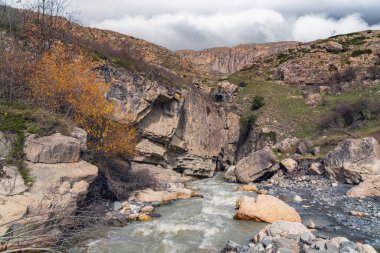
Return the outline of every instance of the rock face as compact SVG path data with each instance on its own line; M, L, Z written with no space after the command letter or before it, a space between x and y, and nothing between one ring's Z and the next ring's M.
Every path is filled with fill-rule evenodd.
M35 139L33 137L29 137L25 144L24 151L26 155L28 161L35 163L45 163L49 164L62 163L78 162L80 158L80 151L81 145L80 141L74 138L62 135L58 133L50 136L47 136Z
M12 143L14 138L12 136L4 134L4 133L0 131L0 159L7 157L12 147Z
M359 183L364 180L380 174L380 145L373 137L367 137L369 138L357 139L349 139L339 143L337 147L329 153L325 159L325 163L326 171L334 178L352 183Z
M20 194L26 191L28 188L24 183L24 181L21 175L16 167L12 166L4 166L2 171L6 174L1 178L0 179L0 195L10 196L13 195Z
M254 44L239 45L231 48L218 48L206 49L201 51L185 50L177 51L178 54L183 56L192 62L200 70L206 72L219 72L225 74L230 74L240 70L246 65L252 63L255 59L262 58L277 54L288 49L295 47L299 43L295 42L278 42L276 43Z
M279 168L275 166L276 162L276 158L272 151L268 148L258 151L254 151L250 154L239 161L236 165L235 173L238 181L244 183L254 182L274 173Z
M173 169L183 174L207 177L213 176L216 169L235 162L236 143L239 135L239 117L235 114L228 112L223 108L207 100L206 96L196 89L191 87L187 90L162 85L148 80L121 68L115 68L103 66L102 71L104 75L110 76L112 81L107 98L115 102L117 109L115 113L116 119L120 122L133 120L138 126L143 140L136 146L139 153L133 160L137 162Z
M245 196L237 201L238 212L236 213L234 218L238 220L246 220L261 221L270 223L280 221L301 222L301 218L295 209L285 203L277 198L269 195L259 195L255 198Z
M365 180L358 185L352 188L347 192L347 196L350 197L380 197L380 175L370 178Z

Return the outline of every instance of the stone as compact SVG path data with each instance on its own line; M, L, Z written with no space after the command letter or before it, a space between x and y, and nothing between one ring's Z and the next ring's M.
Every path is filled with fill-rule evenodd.
M138 152L138 156L133 158L134 161L143 162L155 163L159 164L161 160L166 160L165 155L167 151L163 146L153 142L147 139L142 139L136 146L136 151Z
M141 212L144 213L149 213L154 211L154 207L152 206L143 206L145 207L141 208Z
M267 236L263 238L260 242L261 243L265 246L263 247L267 247L270 243L271 244L273 240L273 237L271 236Z
M278 143L274 146L279 152L284 153L292 153L295 151L297 143L300 141L298 138L294 137L295 138L286 138L280 142Z
M25 184L23 179L17 167L13 166L4 166L2 170L3 170L4 175L0 179L0 195L10 196L13 195L20 194L26 191L28 188Z
M281 247L283 248L278 248L276 252L277 253L294 253L296 252L292 250L287 248Z
M349 190L347 191L346 195L349 197L380 197L380 175L378 175L365 180L358 185L353 187Z
M322 45L324 46L321 46L327 50L325 51L332 52L343 52L344 50L344 49L343 45L337 42L333 41L329 41Z
M151 189L147 189L139 192L133 196L133 199L140 202L166 202L178 199L184 199L191 198L192 194L192 191L188 189L184 188L181 188L174 191L155 191Z
M70 136L80 141L80 146L81 150L86 151L87 149L87 139L88 135L86 131L83 129L78 127L74 127L70 134Z
M306 104L310 106L316 106L320 104L321 104L321 103L323 99L323 97L318 93L314 93L310 94L306 94L305 96Z
M254 185L246 185L238 187L235 191L248 191L257 192L258 190L256 186Z
M314 221L310 220L309 221L307 225L307 228L311 229L315 229L316 227L316 225Z
M331 242L338 246L343 242L349 241L347 238L343 237L335 237L331 239Z
M300 252L300 247L299 249L298 241L296 240L286 238L282 237L283 238L276 238L275 240L275 244L277 248L285 248L293 252Z
M72 163L80 161L80 142L76 139L72 137L66 136L57 133L52 135L38 138L29 137L25 142L24 151L26 155L27 160L34 163L45 163L49 164L66 163Z
M187 154L177 158L175 166L179 168L183 169L183 174L186 175L190 176L190 175L194 176L211 177L214 175L216 166L214 162L211 158L206 158L189 154Z
M0 131L0 158L6 158L10 152L12 148L12 145L14 141L14 136L10 134L6 134Z
M226 171L224 175L224 179L228 182L235 182L237 181L235 173L235 168L237 167L233 166L230 166L227 171Z
M265 233L273 237L279 236L282 237L291 234L295 234L300 235L306 232L310 233L309 231L302 223L298 222L277 221L265 227L261 232Z
M297 195L293 197L293 201L297 202L301 202L304 200L298 195Z
M280 162L281 165L285 168L288 173L291 173L295 171L298 165L297 161L294 160L290 158L286 159L285 159Z
M112 210L117 211L122 209L123 207L122 203L118 201L114 202L112 204Z
M324 94L326 95L331 93L331 87L329 86L319 86L319 93Z
M368 137L361 139L350 139L340 142L336 148L330 152L328 154L325 159L325 168L329 175L334 178L345 182L358 183L362 182L363 180L372 178L377 175L380 175L380 144L372 137Z
M257 194L261 194L266 195L268 194L268 191L264 189L259 189L257 192Z
M273 153L268 147L264 149L259 151L255 151L251 152L248 156L240 160L236 165L235 173L238 181L242 183L247 183L259 180L261 178L266 175L274 173L278 168L273 168L276 163L276 157Z
M334 253L339 253L339 247L335 244L330 242L326 242L326 248L329 252Z
M311 164L308 171L309 171L310 174L315 175L322 175L323 173L323 171L322 164L318 162L315 162Z
M308 148L305 142L303 141L299 141L301 142L298 142L296 150L296 152L300 155L304 156L308 154Z
M138 216L138 220L141 221L148 221L152 220L152 217L148 216L150 215L143 214L139 214Z
M301 218L295 209L279 199L275 197L268 195L259 195L255 198L246 196L239 198L237 204L238 210L233 219L244 220L261 221L271 223L278 221L300 222Z
M315 243L315 248L318 250L325 250L326 248L326 241L322 239L318 239Z
M312 150L312 155L317 156L320 154L321 148L319 147L314 147Z
M377 252L372 246L367 244L363 244L361 248L361 252L364 253L377 253Z
M315 237L310 231L306 231L302 233L300 237L300 240L305 243L310 244L311 244L311 241L316 238Z
M348 213L353 216L364 217L369 215L368 213L364 212L356 211L352 210Z
M340 252L350 252L350 250L351 250L355 251L358 247L357 246L354 242L347 240L349 241L345 241L341 242L339 246ZM346 251L344 249L351 249Z

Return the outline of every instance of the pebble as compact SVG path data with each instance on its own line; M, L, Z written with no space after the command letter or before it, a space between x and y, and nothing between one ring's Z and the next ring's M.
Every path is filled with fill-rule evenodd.
M297 202L301 202L304 200L298 195L297 195L293 197L293 201Z
M123 208L123 206L121 202L117 201L116 201L112 203L112 210L117 211Z
M315 225L314 221L310 220L309 221L307 225L307 228L311 229L315 229L316 227L316 223Z

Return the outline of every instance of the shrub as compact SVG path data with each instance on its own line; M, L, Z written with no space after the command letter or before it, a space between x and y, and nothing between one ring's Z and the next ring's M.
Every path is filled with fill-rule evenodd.
M380 118L380 101L375 101L371 103L370 107L369 111L370 110L371 117L375 119Z
M334 111L338 113L342 118L345 126L349 126L359 120L364 120L368 117L366 117L366 112L368 108L369 104L367 100L363 99L351 104L346 104L340 103L335 106Z
M261 108L265 105L265 98L260 96L255 95L253 99L251 105L251 110L253 111L257 110Z
M109 156L119 155L128 156L133 155L135 142L136 132L131 124L121 124L112 120L112 114L114 110L114 104L105 99L105 95L108 90L107 84L99 79L94 71L94 64L82 54L74 57L63 47L55 47L51 53L46 53L38 64L30 82L32 87L32 94L36 101L43 107L51 111L73 117L80 127L82 127L88 134L89 147L97 152L101 152Z
M336 128L338 125L338 119L339 115L335 112L329 112L329 113L322 117L319 123L318 128L321 130L325 130L333 128Z
M357 49L359 50L354 50L351 54L352 57L357 57L364 54L372 54L373 51L370 49Z
M256 116L252 114L249 114L249 115L242 117L241 117L239 122L240 124L240 134L242 138L246 138L249 134L252 128L256 122Z
M276 143L277 141L277 133L273 131L271 131L267 133L262 133L261 136L265 137L263 138L273 143Z
M349 43L347 44L352 45L360 45L365 44L367 37L361 36L353 38L347 42Z
M243 81L239 83L239 87L247 87L248 85L248 83L247 83Z

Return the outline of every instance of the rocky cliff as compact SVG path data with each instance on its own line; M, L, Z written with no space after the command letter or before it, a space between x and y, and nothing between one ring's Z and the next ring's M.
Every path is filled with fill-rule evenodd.
M230 48L224 47L207 49L199 51L187 50L183 50L177 51L178 54L189 60L200 70L204 72L217 72L225 74L230 74L240 70L246 65L251 63L255 60L278 54L283 51L293 48L300 43L294 42L275 42L277 43L253 44L246 44L240 45Z
M206 95L194 87L183 89L176 87L161 85L124 69L106 65L100 68L103 75L108 76L111 84L110 89L107 95L108 99L115 101L117 109L114 116L120 121L132 118L138 126L141 133L141 139L137 146L138 155L133 158L134 166L143 166L143 164L149 164L167 169L173 169L186 175L203 176L211 177L216 169L228 164L234 163L237 139L239 134L239 118L236 114L229 112L224 108L208 100Z

